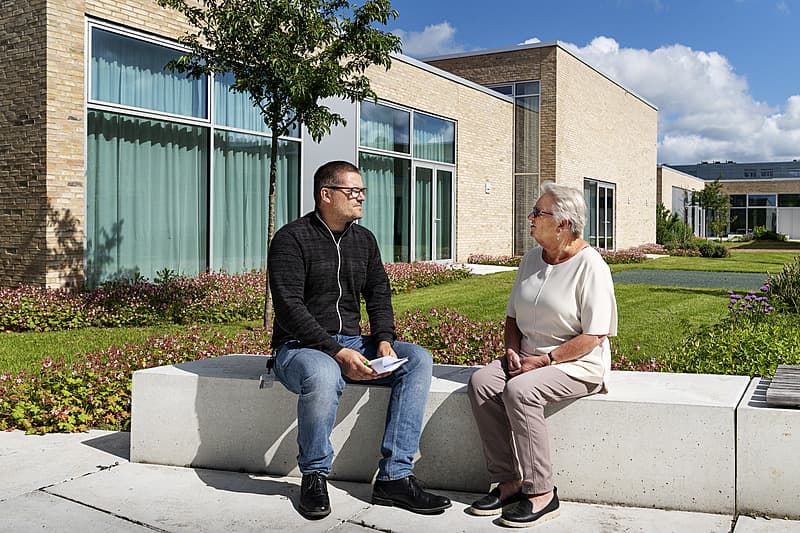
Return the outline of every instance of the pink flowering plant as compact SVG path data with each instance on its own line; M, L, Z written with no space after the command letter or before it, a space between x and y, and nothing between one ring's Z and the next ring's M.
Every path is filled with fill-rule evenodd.
M129 281L122 280L106 283L95 289L82 291L21 287L14 289L0 289L0 331L52 331L90 327L123 327L165 324L224 323L241 320L259 320L263 315L265 275L261 270L235 275L223 272L203 273L195 277L170 275L165 270L154 282L138 277ZM468 277L470 271L432 263L400 263L385 265L393 294Z
M477 264L517 267L519 266L522 258L522 256L508 256L502 255L498 256L482 254L471 254L468 258L468 263Z
M268 353L269 336L257 329L229 337L198 326L194 326L179 334L153 337L140 345L128 345L86 354L75 363L67 365L61 360L45 359L36 373L23 371L16 375L0 373L0 430L20 429L30 433L73 432L97 428L124 430L129 428L130 414L131 377L135 370L236 353Z
M385 264L384 266L390 281L392 293L396 294L409 291L414 289L436 285L456 280L468 278L471 274L469 270L435 263L420 262L402 263Z

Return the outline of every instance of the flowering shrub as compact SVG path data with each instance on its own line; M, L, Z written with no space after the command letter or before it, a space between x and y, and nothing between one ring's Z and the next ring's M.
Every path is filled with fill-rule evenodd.
M701 253L698 250L681 248L678 248L669 250L669 255L672 256L695 257L700 257Z
M29 433L40 433L85 431L90 428L128 429L130 421L131 378L134 371L144 368L165 365L233 353L268 353L269 336L259 329L243 333L232 338L195 326L180 334L154 337L137 346L113 347L99 352L87 354L80 361L68 366L61 360L45 359L38 374L23 372L15 376L6 373L0 374L0 430L21 429Z
M518 267L522 258L521 256L496 256L477 254L471 254L468 258L468 263L475 264L480 264L502 266Z
M645 360L633 361L629 359L622 354L614 351L612 359L612 369L615 370L631 371L654 372L661 372L665 371L665 364L657 359L653 358Z
M403 263L385 264L384 266L390 281L392 293L396 294L419 288L435 285L455 280L468 278L471 274L469 270L460 268L454 268L440 264L423 262L415 262L413 263Z
M750 291L744 296L738 294L731 290L726 291L730 298L728 308L731 318L734 323L745 319L757 321L776 310L769 302L769 298L766 294L770 291L770 285L766 284L758 289L766 295L761 296L757 295L755 291Z
M183 324L196 323L223 323L241 320L256 320L263 316L265 277L264 272L252 271L244 274L205 273L193 278L171 275L164 271L154 283L142 278L129 281L109 282L93 290L79 291L25 287L14 289L0 289L0 331L50 331L88 327L117 327L140 326L171 323ZM470 271L431 263L385 264L393 293L469 277Z
M800 313L800 258L795 258L792 262L784 264L780 273L767 275L767 283L776 306L781 309L796 314Z
M603 248L596 248L607 264L621 264L642 263L647 259L643 252L635 248L619 250L607 250Z
M668 255L669 253L663 245L654 243L646 243L633 248L632 249L640 252L643 254L651 254Z
M410 311L397 318L396 323L398 339L422 345L432 353L434 362L442 364L470 365L485 364L503 354L503 338L504 326L503 322L487 322L473 321L455 311L446 308L441 310L434 308L429 311Z
M195 278L173 277L161 283L152 283L144 279L138 279L132 282L110 282L96 289L85 291L24 287L0 290L0 331L50 331L94 326L102 327L138 326L169 323L210 322L219 323L242 319L258 318L264 302L264 275L256 271L244 274L204 273Z

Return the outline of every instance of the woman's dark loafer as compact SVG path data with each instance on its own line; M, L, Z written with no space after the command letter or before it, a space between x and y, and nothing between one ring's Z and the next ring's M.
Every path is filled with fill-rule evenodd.
M560 514L559 507L560 507L556 489L554 486L552 499L544 508L537 512L532 511L533 506L529 499L525 498L522 499L512 507L504 511L498 521L502 525L519 528L526 527L532 527L555 518Z
M479 516L488 516L501 514L503 507L516 503L522 498L522 493L518 492L506 498L501 500L499 487L495 487L486 495L480 499L472 503L468 510L469 513Z

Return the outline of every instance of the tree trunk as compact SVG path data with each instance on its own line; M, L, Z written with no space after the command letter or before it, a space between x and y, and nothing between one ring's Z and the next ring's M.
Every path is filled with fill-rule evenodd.
M269 184L269 198L268 221L266 250L268 255L272 240L274 235L275 225L276 188L277 174L278 138L277 132L279 126L274 122L271 126L272 135L271 142ZM268 270L265 270L265 293L264 316L264 327L267 328L271 325L272 319L272 301L271 292L269 286L269 277Z

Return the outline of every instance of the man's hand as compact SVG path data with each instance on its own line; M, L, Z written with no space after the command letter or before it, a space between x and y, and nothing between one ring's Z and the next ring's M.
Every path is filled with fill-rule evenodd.
M359 352L348 348L342 348L334 357L335 361L338 363L344 375L353 380L372 380L387 376L389 373L378 374L367 364L368 360Z

